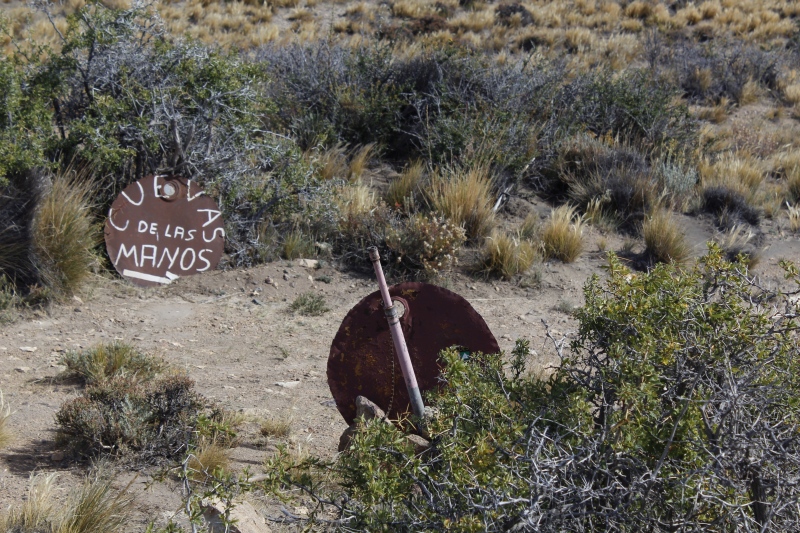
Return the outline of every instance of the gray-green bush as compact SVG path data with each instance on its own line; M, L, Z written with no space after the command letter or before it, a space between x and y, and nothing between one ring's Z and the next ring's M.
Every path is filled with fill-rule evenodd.
M574 313L580 325L573 341L549 337L561 359L547 378L527 375L528 343L520 340L511 356L473 354L466 360L456 348L441 353L444 370L442 385L426 399L436 409L427 426L432 448L418 455L399 429L376 420L360 429L347 452L327 466L317 461L294 461L279 455L267 465L271 490L292 487L317 497L314 512L334 511L347 530L447 531L661 531L794 531L800 526L796 505L800 492L800 382L798 378L798 268L786 263L790 292L784 294L762 288L741 263L729 263L714 246L693 269L661 264L645 274L633 274L612 255L606 281L594 276L585 286L585 305ZM314 470L332 471L339 484L321 484Z

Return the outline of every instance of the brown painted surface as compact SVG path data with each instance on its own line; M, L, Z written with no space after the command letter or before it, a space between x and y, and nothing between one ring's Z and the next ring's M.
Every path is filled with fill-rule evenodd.
M347 314L332 343L327 369L328 383L339 411L349 425L355 420L355 396L362 395L376 403L394 420L410 412L409 398L395 353L389 327L382 308L380 293L375 291L360 302ZM389 292L393 299L401 299L406 308L401 324L420 390L424 392L437 386L440 369L438 355L441 350L454 345L462 346L469 352L494 353L500 351L497 342L483 319L463 297L444 288L423 283L407 282L390 287Z
M126 187L112 204L105 225L105 239L107 252L113 265L122 276L139 286L152 286L166 284L177 278L215 269L222 255L225 239L222 216L215 201L207 196L194 181L178 176L148 176Z

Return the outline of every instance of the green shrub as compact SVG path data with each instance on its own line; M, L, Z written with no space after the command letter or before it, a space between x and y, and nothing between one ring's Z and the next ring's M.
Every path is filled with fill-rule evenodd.
M612 253L605 282L594 276L585 286L585 305L574 312L580 327L570 345L551 337L561 361L544 380L526 375L527 343L519 340L509 361L500 355L471 354L466 360L457 348L442 352L443 384L426 399L434 409L426 428L431 437L431 448L418 456L399 429L376 420L357 431L349 450L330 465L277 457L269 464L269 489L293 487L336 502L340 518L352 530L439 531L762 531L779 532L796 530L800 524L795 504L800 493L800 380L798 372L799 305L794 296L762 289L740 263L729 263L713 244L708 254L691 270L663 264L644 274L633 274ZM331 486L314 482L314 470L332 470L341 484ZM797 290L798 269L786 264L793 290Z
M76 377L88 385L94 385L119 377L123 377L131 381L149 381L166 368L164 362L142 352L133 346L122 342L116 342L99 345L81 352L73 351L67 352L62 358L60 362L66 366L65 375L69 377Z

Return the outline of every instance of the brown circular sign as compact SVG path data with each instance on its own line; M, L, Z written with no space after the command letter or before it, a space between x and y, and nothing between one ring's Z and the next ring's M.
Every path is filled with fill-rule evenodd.
M215 269L223 252L225 236L221 214L215 201L204 194L203 190L192 180L177 176L156 175L143 178L125 188L112 204L105 225L105 239L107 252L115 268L123 277L140 286L152 286L169 283L179 277Z
M363 395L378 405L393 419L400 418L410 411L410 401L398 360L395 354L390 330L383 310L381 294L377 291L366 297L347 314L332 343L327 369L328 383L338 409L348 424L352 424L356 415L355 398ZM437 386L440 370L439 351L457 345L464 352L496 353L500 350L497 342L483 319L463 297L442 287L416 282L407 282L390 287L389 292L396 305L402 304L401 325L420 391L424 392Z

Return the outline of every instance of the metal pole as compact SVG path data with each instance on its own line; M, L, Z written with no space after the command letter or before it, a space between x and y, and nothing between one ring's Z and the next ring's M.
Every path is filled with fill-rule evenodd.
M380 261L380 257L377 247L368 247L369 256L374 268L381 294L384 312L388 321L395 349L405 381L414 414L421 419L424 417L424 406L401 327L397 311L391 299Z

